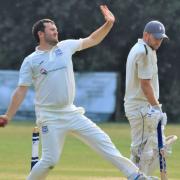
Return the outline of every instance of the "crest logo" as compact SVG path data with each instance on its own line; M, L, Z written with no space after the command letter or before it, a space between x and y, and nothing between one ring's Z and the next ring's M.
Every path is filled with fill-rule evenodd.
M48 133L48 126L42 126L42 133L44 134Z
M59 56L63 54L62 50L58 48L58 49L55 50L56 57L57 56Z

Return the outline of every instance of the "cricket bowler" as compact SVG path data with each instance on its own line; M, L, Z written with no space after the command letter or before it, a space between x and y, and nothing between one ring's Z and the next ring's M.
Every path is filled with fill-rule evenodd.
M169 39L165 32L165 27L161 22L157 21L149 21L145 26L142 39L138 39L138 41L131 49L128 56L126 66L126 85L125 96L124 100L125 112L130 124L131 130L131 137L132 141L131 146L131 160L139 167L141 171L149 175L153 173L154 170L158 168L158 162L159 157L157 141L157 126L159 121L161 120L163 130L167 122L166 113L162 112L161 104L159 101L159 83L158 74L157 57L156 52L161 45L164 39ZM166 137L163 134L164 138L164 145L166 154L170 154L172 142L173 144L176 139L176 136L172 136Z

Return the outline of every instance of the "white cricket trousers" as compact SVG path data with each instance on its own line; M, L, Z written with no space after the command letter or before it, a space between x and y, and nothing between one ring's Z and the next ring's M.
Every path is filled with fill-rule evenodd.
M69 112L65 114L61 115L57 113L42 113L47 115L42 117L48 120L38 125L40 129L42 148L42 156L38 163L34 166L26 180L44 180L46 177L50 169L52 169L58 162L60 158L62 151L65 139L67 133L71 132L89 146L118 168L119 170L123 172L127 178L133 174L138 174L139 169L127 158L123 157L120 153L116 148L107 134L101 130L98 126L86 117L80 113L76 111L77 112Z
M146 116L150 106L148 105L140 108L136 110L127 112L126 110L126 115L129 121L131 129L131 141L132 139L131 146L131 157L130 159L139 167L140 171L148 175L152 174L152 173L158 166L158 154L157 135L157 131L155 128L154 131L149 131L147 123L147 119Z

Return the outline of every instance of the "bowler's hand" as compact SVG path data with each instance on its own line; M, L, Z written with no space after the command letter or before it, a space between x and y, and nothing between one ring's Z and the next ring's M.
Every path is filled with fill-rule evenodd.
M111 11L110 11L106 5L101 5L100 7L101 11L104 16L104 17L107 22L111 22L113 24L115 22L115 18Z
M5 127L8 123L9 119L8 119L7 115L0 115L0 127Z

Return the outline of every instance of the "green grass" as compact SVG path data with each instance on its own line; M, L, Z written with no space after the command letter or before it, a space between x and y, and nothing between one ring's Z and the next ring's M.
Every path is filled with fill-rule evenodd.
M82 143L82 142L70 135L69 135L66 140L63 152L60 161L56 167L52 171L49 175L47 179L50 180L100 180L104 179L107 180L116 180L120 178L117 178L124 175L120 172L113 166L98 155L88 147ZM12 123L5 128L0 128L0 180L21 180L25 179L28 174L30 169L31 149L31 137L32 131L34 124L26 123ZM129 158L130 134L130 129L128 124L112 123L104 123L99 125L103 130L109 134L112 140L123 155ZM173 148L173 152L172 156L168 158L167 165L169 180L176 180L180 179L180 155L179 151L180 147L180 142L179 139ZM180 125L168 125L166 131L166 135L175 134L180 137ZM160 176L158 171L154 174Z

